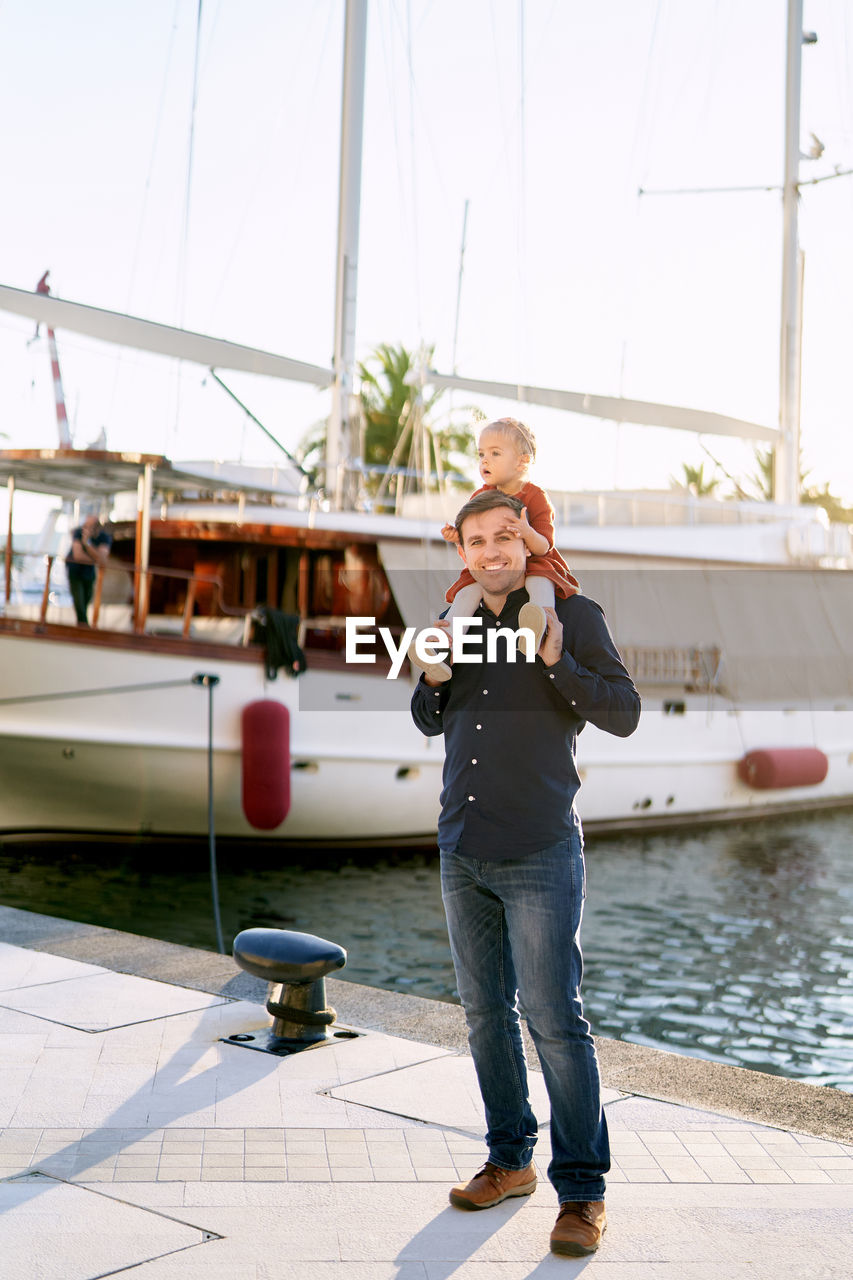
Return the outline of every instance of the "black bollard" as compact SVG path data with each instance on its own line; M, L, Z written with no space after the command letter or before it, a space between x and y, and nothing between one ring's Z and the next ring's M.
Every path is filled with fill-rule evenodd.
M326 1007L325 976L346 965L347 953L339 945L310 934L266 928L253 928L241 932L234 940L233 957L242 969L269 982L274 988L265 1007L274 1019L265 1043L250 1043L246 1037L229 1037L250 1047L281 1054L296 1052L325 1042L330 1038L329 1029L336 1020L335 1010Z

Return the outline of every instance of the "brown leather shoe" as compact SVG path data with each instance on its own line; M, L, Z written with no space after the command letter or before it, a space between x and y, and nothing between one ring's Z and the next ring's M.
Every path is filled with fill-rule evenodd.
M459 1184L452 1189L449 1196L451 1204L462 1209L477 1210L491 1207L510 1197L529 1195L536 1189L537 1182L536 1173L532 1163L522 1170L506 1170L488 1161L483 1168L466 1184Z
M597 1249L607 1225L604 1200L593 1202L566 1202L561 1204L557 1220L550 1238L550 1250L557 1254L573 1256L582 1256L594 1253Z

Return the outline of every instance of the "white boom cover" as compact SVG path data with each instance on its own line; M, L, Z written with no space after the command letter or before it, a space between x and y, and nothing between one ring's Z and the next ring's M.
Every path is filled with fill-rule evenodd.
M43 294L0 285L0 310L26 316L50 327L78 332L102 341L186 360L211 368L236 370L296 381L308 382L319 387L329 387L333 380L332 371L272 353L155 322Z

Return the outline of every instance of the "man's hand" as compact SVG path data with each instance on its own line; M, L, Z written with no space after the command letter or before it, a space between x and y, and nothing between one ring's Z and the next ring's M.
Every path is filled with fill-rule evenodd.
M538 653L547 667L553 666L560 660L563 650L562 646L563 632L563 627L554 608L545 606L544 610L547 620L547 628L542 640Z
M452 645L451 641L452 629L452 624L447 618L440 618L431 623L431 627L445 633L448 638L448 650L442 659L452 666ZM429 675L425 671L424 676L425 683L430 687L439 687L445 681L438 681L430 679Z
M440 618L432 623L432 627L445 633L448 640L448 653L445 661L452 662L452 626L451 621L447 618Z

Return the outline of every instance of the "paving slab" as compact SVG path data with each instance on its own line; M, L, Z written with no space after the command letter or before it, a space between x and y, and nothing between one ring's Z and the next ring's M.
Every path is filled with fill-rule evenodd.
M101 971L60 981L46 981L0 992L0 1003L3 1007L86 1032L99 1032L210 1007L224 1003L220 998L145 979Z
M84 977L109 971L103 967L45 953L36 952L0 941L0 992L11 991L38 984L60 982L70 978Z
M442 1059L372 1076L331 1091L331 1096L386 1112L396 1113L411 1119L462 1130L483 1133L483 1107L472 1060L468 1057L452 1055ZM530 1072L531 1100L534 1112L546 1123L550 1110L541 1074Z
M41 1280L90 1280L202 1245L212 1238L211 1233L200 1227L35 1173L0 1183L0 1212L2 1216L3 1273L18 1280L29 1276Z
M589 1277L618 1274L638 1280L665 1275L728 1276L740 1274L770 1280L779 1275L850 1277L849 1204L821 1205L816 1197L804 1200L793 1187L775 1206L768 1188L755 1187L733 1200L733 1188L704 1188L685 1205L675 1195L659 1203L636 1203L633 1188L619 1188L610 1198L610 1226L596 1258L576 1261L551 1257L547 1240L555 1214L554 1194L544 1186L522 1201L509 1201L485 1213L465 1214L448 1206L444 1186L381 1187L358 1184L313 1185L262 1189L255 1203L186 1205L178 1194L164 1212L193 1217L224 1237L213 1251L163 1261L139 1270L143 1280L202 1276L201 1268L233 1256L236 1274L344 1277L352 1269L374 1267L376 1275L395 1275L391 1267L422 1267L423 1273L455 1278L459 1274L529 1277L578 1275L589 1268ZM823 1238L817 1246L806 1230L810 1218ZM799 1233L791 1238L792 1222ZM216 1192L224 1200L224 1187Z

